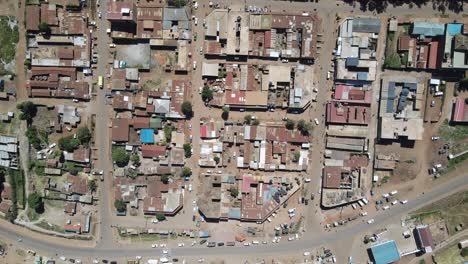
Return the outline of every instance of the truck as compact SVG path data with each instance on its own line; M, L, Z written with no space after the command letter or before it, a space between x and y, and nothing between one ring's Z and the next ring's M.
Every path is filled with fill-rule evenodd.
M98 85L100 89L103 89L103 78L104 77L100 76L98 78Z

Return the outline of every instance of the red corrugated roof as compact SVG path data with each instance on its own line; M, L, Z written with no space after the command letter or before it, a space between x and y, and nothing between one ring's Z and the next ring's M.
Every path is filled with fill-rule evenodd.
M265 34L265 48L271 48L271 31L266 31Z
M165 146L153 145L142 145L141 148L142 156L146 158L150 158L157 157L165 155L166 151L166 147Z
M432 43L431 41L429 56L429 63L428 68L431 69L437 69L438 61L438 48L439 44L437 41L433 41Z
M201 128L201 136L202 138L206 138L207 136L207 129L206 125L202 125Z
M465 104L464 99L460 98L457 98L455 103L455 107L453 117L453 121L458 122L463 122L468 120L465 120Z

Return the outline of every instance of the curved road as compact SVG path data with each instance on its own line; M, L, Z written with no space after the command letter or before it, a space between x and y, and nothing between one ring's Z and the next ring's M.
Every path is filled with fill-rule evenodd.
M302 250L306 250L323 245L350 238L375 227L397 221L403 216L409 212L454 193L459 191L468 189L468 175L466 176L461 176L440 184L432 190L410 201L406 204L396 206L390 210L382 211L374 217L376 223L370 226L365 222L360 223L339 229L335 232L331 232L323 235L318 235L311 231L306 232L300 240L265 246L237 247L221 247L214 249L204 247L182 248L177 248L171 249L172 256L198 256L217 255L221 256L232 255L263 254L278 254L286 252L294 252ZM162 254L161 249L143 248L137 245L114 245L110 247L97 248L74 246L72 241L60 243L48 241L44 239L33 238L28 236L21 236L23 246L37 251L52 252L69 257L78 257L119 258L138 255L148 257ZM1 224L0 227L0 237L5 237L12 240L17 240L18 234L8 225Z

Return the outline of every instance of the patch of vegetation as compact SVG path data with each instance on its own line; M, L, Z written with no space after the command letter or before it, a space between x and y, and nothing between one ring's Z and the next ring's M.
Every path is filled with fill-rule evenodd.
M88 127L84 126L77 128L77 134L76 132L77 138L82 145L89 146L89 143L92 137L91 131L90 131Z
M442 220L445 222L448 229L449 234L452 235L456 232L455 227L461 225L461 231L467 228L468 222L468 191L462 191L431 204L420 209L411 214L411 217L425 224L430 224L430 223Z
M59 233L65 233L64 228L61 226L54 224L49 223L43 220L35 225L37 226L47 230L53 231Z
M164 127L164 132L166 143L170 143L172 138L172 131L176 129L175 128L172 124L166 124Z
M300 158L300 152L299 151L295 151L294 153L293 162L298 162Z
M166 216L162 213L157 212L156 214L156 218L158 221L162 221L166 220Z
M229 190L231 197L236 198L238 197L239 193L239 192L238 188L233 188L229 189Z
M26 133L26 137L27 137L29 142L36 150L40 150L42 149L42 145L47 144L48 144L48 135L47 131L40 129L38 129L34 126L32 126L27 129Z
M465 140L468 134L468 126L460 126L462 125L456 126L450 126L448 121L446 118L443 123L440 127L438 132L442 140L449 142L455 142Z
M190 177L192 174L192 170L188 167L184 166L182 169L181 173L181 177Z
M29 194L28 199L28 203L29 207L35 211L36 213L41 214L44 212L44 203L41 196L36 192Z
M161 175L161 177L160 178L163 183L166 184L169 182L169 175Z
M212 100L213 98L213 92L208 85L205 85L203 88L201 93L202 99L204 102L208 102Z
M168 0L168 4L171 6L179 7L183 7L187 4L187 0Z
M97 186L96 179L95 179L88 181L88 187L91 192L95 192L97 190Z
M159 89L161 85L161 79L159 79L155 81L151 80L147 80L141 87L142 90L145 91L155 91Z
M390 178L388 177L390 176L384 176L381 181L381 184L384 184L388 182Z
M295 126L295 124L294 120L288 119L285 124L286 128L289 130L293 130Z
M116 200L114 201L114 205L115 209L119 212L123 212L126 211L126 203L122 200Z
M398 54L396 53L392 53L385 57L384 63L384 67L387 68L400 68L401 66L400 58Z
M114 148L112 152L112 158L115 162L118 167L124 167L129 164L130 156L123 147L116 147L118 148Z
M403 28L403 30L401 34L404 35L409 35L410 29L410 24L406 24L402 26Z
M394 41L395 36L395 32L388 32L387 37L388 41L387 39L387 43L389 41Z
M83 171L83 168L75 165L73 162L65 162L63 166L65 168L63 169L67 171L71 174L74 175L78 175L79 172Z
M18 211L18 205L20 205L24 208L25 203L24 198L24 193L25 187L24 176L21 170L15 170L9 169L5 170L0 168L0 176L4 178L4 177L8 175L8 182L12 189L12 198L11 196L12 203L11 212L4 217L11 222L12 222L16 219Z
M72 136L65 136L67 137L63 137L58 140L58 145L60 149L60 150L64 150L68 152L72 152L78 148L80 144L80 141Z
M221 159L217 156L216 155L213 159L217 165L218 163L219 165L220 160Z
M190 158L192 154L192 148L191 144L187 143L183 145L183 147L185 155L186 158Z
M302 134L306 135L310 134L313 128L311 123L306 121L302 119L298 121L297 125L297 129L302 132Z
M248 125L250 125L252 120L252 116L250 115L245 115L244 118L245 123Z
M138 167L142 164L141 163L140 158L138 154L133 154L131 157L131 159L133 166Z
M7 64L14 60L16 52L16 45L19 40L19 36L18 27L16 24L13 28L10 26L13 18L2 16L4 17L0 17L0 58L3 62Z
M261 122L257 119L253 120L252 119L251 125L254 126L258 126L260 123Z
M21 103L20 102L17 106L17 110L18 108L21 112L19 116L19 117L21 120L25 120L29 123L27 124L31 124L34 117L36 116L37 112L37 108L32 101L26 101Z
M193 115L193 111L191 102L187 101L184 101L181 106L181 110L183 114L184 114L187 119L190 119Z
M401 63L403 66L407 66L408 64L408 52L405 52L403 55L402 59L401 57Z
M228 121L229 117L230 107L228 106L223 106L222 109L222 119L226 121L227 119Z
M454 243L450 245L439 250L435 253L434 259L436 263L440 264L444 264L463 263L467 261L468 261L468 256L463 254L463 250L460 250L457 243ZM466 252L467 248L465 248Z

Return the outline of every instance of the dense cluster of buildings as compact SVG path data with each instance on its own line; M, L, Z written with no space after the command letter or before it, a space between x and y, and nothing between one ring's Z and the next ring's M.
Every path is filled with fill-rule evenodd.
M87 17L82 14L80 1L57 1L44 2L26 6L26 19L27 41L28 48L27 59L29 66L27 78L27 87L30 97L44 97L67 98L79 100L90 100L90 83L84 80L84 76L91 74L92 28L90 22Z

